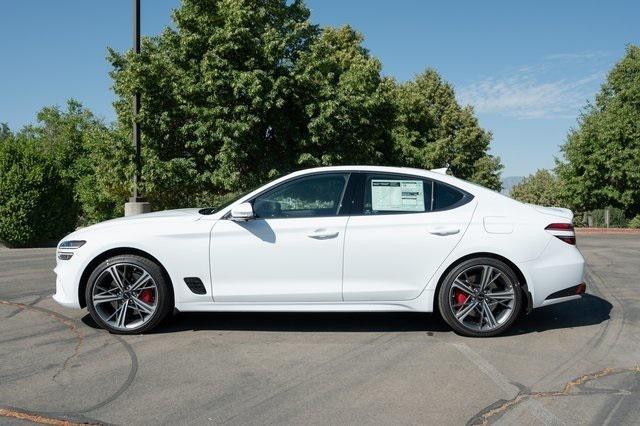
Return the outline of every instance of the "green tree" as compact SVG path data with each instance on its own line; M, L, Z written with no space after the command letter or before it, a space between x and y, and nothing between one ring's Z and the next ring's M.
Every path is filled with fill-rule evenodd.
M309 22L309 11L301 1L269 0L184 0L174 14L175 27L165 29L158 37L144 38L140 55L110 51L118 120L118 134L127 135L131 126L131 97L136 91L142 95L142 109L138 119L142 129L143 190L156 208L183 206L218 199L226 193L242 190L301 167L338 164L389 164L423 167L439 167L449 164L456 175L499 189L499 160L487 154L491 135L480 128L471 108L462 108L456 102L451 88L434 71L428 71L414 82L398 85L390 79L381 77L381 63L362 46L363 37L349 27L320 29ZM124 144L121 150L114 151L109 164L109 173L131 178L131 150Z
M0 142L1 142L8 139L12 136L12 131L11 133L10 129L6 123L0 123Z
M563 158L558 162L556 171L564 183L564 195L575 209L584 211L611 205L624 210L629 218L640 212L640 47L629 45L623 59L613 67L595 100L595 104L589 104L579 119L578 128L571 131L562 149Z
M66 209L75 212L81 223L90 223L111 218L121 213L123 203L128 193L128 184L125 175L116 176L119 168L112 169L110 159L127 152L128 144L122 143L123 137L105 124L79 102L73 99L68 101L65 109L55 106L45 107L37 113L37 123L23 127L17 135L22 140L27 140L36 145L48 159L54 162L60 178L65 186L73 188L74 198ZM131 161L126 160L123 167L130 167Z
M492 135L480 127L471 107L461 107L456 101L454 91L450 84L446 83L435 70L429 69L412 80L396 87L394 99L397 111L393 133L395 152L395 162L399 165L428 169L448 166L455 176L473 181L496 190L501 189L500 174L502 166L498 158L487 154Z
M61 176L55 159L46 153L38 142L27 138L23 135L6 136L0 145L0 240L14 246L22 246L55 241L74 229L77 218L76 212L73 208L73 190Z
M159 36L144 39L139 57L131 53L121 54L111 51L109 57L113 66L114 88L118 98L115 105L121 127L128 130L131 122L131 95L137 91L142 95L142 109L139 119L143 136L144 190L157 209L191 203L194 194L210 193L214 196L246 188L293 169L294 160L291 149L300 135L300 109L295 97L292 70L301 52L305 49L318 30L308 22L309 11L300 1L270 0L261 1L209 0L184 0L181 7L173 13L175 28L166 28Z
M533 174L525 178L518 184L513 187L511 191L511 197L522 202L540 205L561 207L566 204L562 198L562 184L559 178L554 174L548 170L544 169L539 169Z
M312 42L309 49L301 54L294 71L297 92L305 114L301 126L302 136L290 146L297 151L296 166L301 167L349 164L391 164L392 144L390 131L393 124L393 104L390 98L391 82L381 77L381 63L362 46L363 36L348 26L337 28L325 28L319 37Z

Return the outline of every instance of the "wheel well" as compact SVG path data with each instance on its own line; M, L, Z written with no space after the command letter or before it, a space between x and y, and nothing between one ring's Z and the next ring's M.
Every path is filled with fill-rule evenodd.
M109 258L119 255L136 255L147 259L159 265L163 273L164 277L170 285L172 300L175 300L173 284L167 271L163 265L153 256L145 251L129 247L121 247L108 250L95 257L86 267L83 272L80 281L78 291L79 303L82 308L86 307L86 303L85 292L89 277L93 271L100 263Z
M439 307L437 302L440 289L444 280L444 279L451 270L461 263L472 258L487 257L502 261L510 267L517 276L526 304L525 310L528 314L532 309L532 297L529 291L527 283L523 273L521 271L512 261L502 256L493 253L484 252L474 253L462 257L454 262L441 274L434 295L433 309L435 313Z

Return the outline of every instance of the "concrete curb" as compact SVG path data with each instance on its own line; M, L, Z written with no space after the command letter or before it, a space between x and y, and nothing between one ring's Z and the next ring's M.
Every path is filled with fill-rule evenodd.
M624 228L574 228L578 234L640 234L640 229Z

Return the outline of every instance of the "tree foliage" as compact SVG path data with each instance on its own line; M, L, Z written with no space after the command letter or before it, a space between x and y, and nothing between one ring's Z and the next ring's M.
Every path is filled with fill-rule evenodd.
M564 183L564 195L575 209L584 211L609 205L623 209L630 218L640 211L640 47L629 45L625 57L616 64L608 76L593 104L588 105L579 120L578 128L570 132L566 142L562 149L563 158L558 162L557 172Z
M74 208L73 193L72 189L62 176L55 159L43 150L36 141L28 139L21 135L14 136L6 133L0 143L0 240L13 246L22 246L53 241L74 229L77 218L77 213Z
M298 97L302 102L303 115L301 124L301 138L293 142L292 146L297 152L295 168L347 164L388 164L392 161L391 132L394 107L390 95L394 83L381 77L381 63L362 46L363 36L348 26L338 28L326 28L310 45L309 49L303 52L293 71L298 91Z
M441 167L449 164L456 175L499 189L500 160L487 154L491 135L480 128L470 108L462 108L456 103L452 88L434 71L428 71L411 82L400 84L381 76L381 63L363 47L363 37L349 26L321 29L309 22L309 11L301 1L269 0L262 1L184 0L174 14L175 27L166 29L158 36L143 39L141 54L110 52L120 134L126 135L131 124L131 97L137 90L142 96L142 111L138 118L142 131L143 157L143 189L156 209L188 205L198 200L214 199L232 191L242 190L296 169L310 166L344 164L385 164ZM130 151L117 152L110 169L117 169L122 177L131 175L121 164L130 164Z
M546 206L553 206L562 207L566 204L562 198L561 181L557 176L548 170L544 169L540 169L535 173L525 178L518 184L513 187L511 191L511 197L522 202Z
M188 196L205 191L220 194L246 188L291 169L292 157L290 148L299 137L300 110L295 95L292 69L302 50L306 48L317 29L308 22L309 12L299 1L288 4L283 0L243 1L186 0L174 13L175 28L166 28L160 36L144 39L141 55L109 53L113 68L114 88L119 100L115 104L121 126L127 130L131 123L130 100L135 90L141 93L143 107L139 119L143 135L145 191L157 208L176 206L191 202Z
M492 135L480 127L471 107L461 107L456 101L454 91L450 84L446 83L435 70L429 69L412 80L396 87L394 99L397 109L396 121L393 129L395 156L399 164L414 167L428 169L441 167L448 165L455 176L471 180L497 190L501 189L500 176L501 165L499 159L487 153Z
M142 41L141 53L109 51L117 122L108 126L77 102L71 99L65 108L45 107L37 114L37 121L14 134L4 123L0 127L0 238L21 245L60 237L78 224L92 223L120 215L132 188L133 164L131 96L141 93L141 113L137 116L142 132L142 191L156 209L210 204L294 170L314 166L358 164L391 165L430 168L449 166L455 175L499 190L500 160L488 153L491 135L480 127L472 109L457 104L453 88L432 69L403 84L381 74L382 65L364 46L363 36L349 26L320 28L309 21L310 13L301 0L185 0L173 14L174 26Z

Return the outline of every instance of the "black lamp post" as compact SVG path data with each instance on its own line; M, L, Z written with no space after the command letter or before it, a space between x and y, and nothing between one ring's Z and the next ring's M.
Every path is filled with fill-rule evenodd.
M135 153L135 169L132 196L127 204L125 202L125 216L136 214L145 213L150 211L150 204L140 195L139 186L141 179L141 157L140 130L137 118L140 111L140 92L135 92L133 99L132 111L133 127L133 145ZM134 52L137 56L140 52L140 0L133 0L133 40Z

